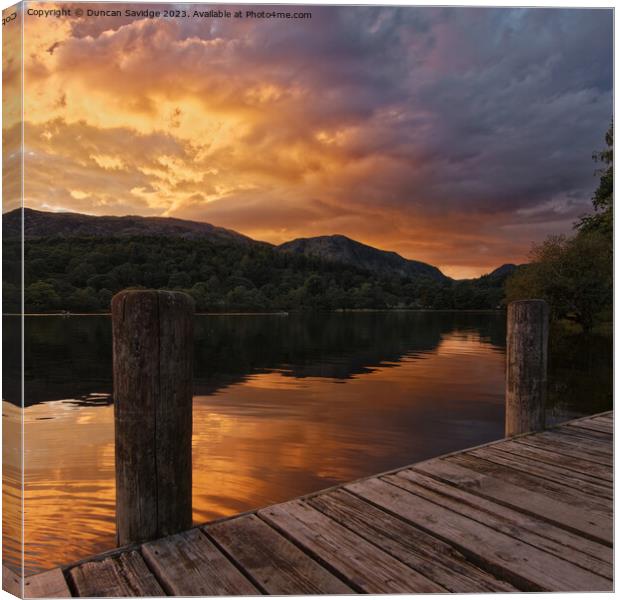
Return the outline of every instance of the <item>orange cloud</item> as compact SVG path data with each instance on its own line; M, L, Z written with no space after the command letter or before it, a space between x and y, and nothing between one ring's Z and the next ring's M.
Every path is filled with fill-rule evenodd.
M153 214L205 220L274 243L302 236L339 233L434 264L454 276L474 276L505 262L524 260L531 242L550 232L566 230L578 214L586 211L592 168L581 150L556 161L557 149L568 146L557 132L566 131L567 113L576 127L595 122L602 133L610 112L611 91L603 85L599 93L578 81L562 96L539 69L513 85L511 94L542 99L527 115L521 113L531 102L511 105L517 124L527 119L544 142L506 121L505 77L523 68L517 57L547 56L549 48L506 39L508 58L497 48L480 47L480 31L517 27L550 29L553 18L565 19L575 44L592 31L606 31L608 15L594 11L575 24L570 11L555 11L556 17L529 12L516 24L508 11L312 7L312 20L283 22L224 19L145 19L126 17L85 17L78 19L25 18L25 203L33 208L80 211L97 214ZM571 131L591 153L598 133L591 125L586 132ZM595 55L605 57L605 35L588 37ZM485 107L483 111L476 95L481 93ZM5 126L10 141L11 120ZM578 64L579 55L567 53Z

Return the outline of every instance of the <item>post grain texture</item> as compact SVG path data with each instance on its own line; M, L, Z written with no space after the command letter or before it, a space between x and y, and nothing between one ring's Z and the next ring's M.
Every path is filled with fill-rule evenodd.
M178 292L147 290L125 290L112 298L113 355L115 436L117 545L122 545L154 539L188 529L192 523L192 463L191 458L192 422L193 328L194 302L188 295Z
M507 321L507 359L505 411L506 416L505 429L506 437L544 429L545 421L545 407L547 380L547 362L549 307L544 300L526 300L509 303Z

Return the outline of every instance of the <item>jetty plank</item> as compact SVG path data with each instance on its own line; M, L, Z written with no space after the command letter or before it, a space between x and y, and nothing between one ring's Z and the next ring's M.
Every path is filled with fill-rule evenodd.
M576 427L572 433L570 429L557 429L546 432L546 435L558 436L564 443L572 444L578 448L583 449L590 453L597 455L602 455L603 458L611 457L613 453L613 448L606 442L588 435L580 433Z
M545 450L552 448L554 452L560 453L569 457L588 461L608 467L613 466L613 461L611 457L589 452L584 445L579 446L574 444L569 443L565 440L558 437L552 438L548 437L544 438L537 436L542 436L546 434L541 433L536 436L529 436L515 439L516 443L537 447Z
M239 595L255 595L261 593L198 528L147 543L142 546L142 552L146 561L159 580L167 593L171 595L190 596Z
M397 515L421 527L452 544L487 571L509 581L523 591L558 591L575 590L579 591L610 590L610 581L575 565L524 543L487 526L449 510L378 478L373 478L344 487Z
M307 550L329 564L346 578L352 587L368 593L398 593L408 589L411 593L447 592L447 589L414 570L310 506L301 501L292 501L261 510L258 514L272 524L284 531Z
M546 499L563 503L576 507L581 507L585 510L611 514L613 507L613 502L609 499L593 496L576 489L565 486L523 471L487 460L468 452L457 456L450 457L446 460L472 470L526 489L543 495Z
M605 422L611 422L613 425L614 419L614 415L613 411L609 411L611 412L603 413L590 417L590 420Z
M165 594L137 551L132 551L98 561L84 563L70 570L69 575L80 597L124 597L161 596Z
M567 434L576 435L589 440L594 440L604 444L608 444L612 433L604 433L596 430L580 427L576 425L567 424L553 429L553 431L561 432Z
M550 498L545 495L511 483L465 467L449 460L433 460L415 467L432 476L440 478L459 487L508 506L571 529L596 541L611 544L613 536L609 523L610 516L599 513L591 513L587 510Z
M582 429L602 433L609 434L607 435L613 434L613 422L607 422L600 420L591 420L587 421L580 421L573 424L566 425L576 429Z
M607 578L611 579L613 572L613 550L609 546L587 539L548 522L531 516L429 477L412 468L384 477L386 481L490 527L541 549Z
M613 499L613 489L608 485L604 485L584 475L557 466L552 468L544 463L537 463L491 447L470 451L468 454L533 475L585 492L590 495L609 499Z
M558 467L597 479L602 484L606 484L613 488L613 472L608 466L602 465L585 460L582 460L562 454L553 451L552 446L547 446L547 449L517 443L517 441L507 440L493 445L493 449L509 452L525 458L539 464L547 464L554 468Z
M281 595L328 594L340 594L353 593L352 589L334 575L303 552L266 523L255 515L248 515L235 519L228 520L205 527L204 531L219 544L266 593Z
M422 530L402 521L353 495L343 490L337 490L332 492L314 497L308 501L314 507L423 574L453 592L465 593L472 592L496 592L518 591L513 586L483 571L471 563L459 552L454 548Z
M56 568L26 577L24 584L24 598L64 598L71 597L70 591L63 573L60 568Z

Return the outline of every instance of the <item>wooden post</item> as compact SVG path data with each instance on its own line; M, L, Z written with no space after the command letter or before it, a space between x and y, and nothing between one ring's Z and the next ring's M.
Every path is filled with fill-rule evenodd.
M505 436L511 436L544 429L545 423L545 408L547 377L547 357L549 308L545 300L526 300L509 303L507 321L507 359L505 413Z
M113 384L115 431L117 544L122 545L157 538L191 528L192 523L192 411L193 329L194 301L185 293L148 290L124 290L112 298L113 356Z

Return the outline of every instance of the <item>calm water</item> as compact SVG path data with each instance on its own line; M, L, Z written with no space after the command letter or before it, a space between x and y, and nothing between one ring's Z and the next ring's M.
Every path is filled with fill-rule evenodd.
M285 500L311 491L501 437L503 433L503 409L505 316L498 313L423 313L403 312L281 316L197 316L193 447L194 519L198 522ZM26 317L25 464L25 534L27 570L31 573L114 547L114 450L111 387L111 337L109 317ZM558 345L561 357L552 359L548 420L555 421L606 409L611 405L611 343L598 340L574 352L575 342ZM7 448L18 446L18 414L19 386L9 376L19 368L19 318L4 317L5 373L3 410ZM9 519L17 514L18 466L9 451L4 468L6 561L17 563L16 545L9 537L18 535Z

